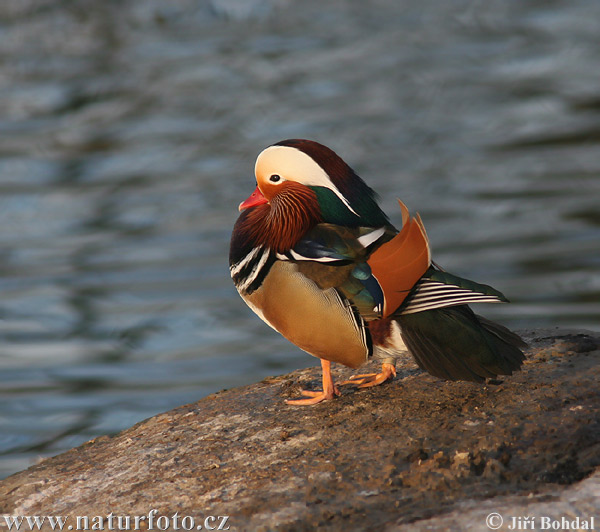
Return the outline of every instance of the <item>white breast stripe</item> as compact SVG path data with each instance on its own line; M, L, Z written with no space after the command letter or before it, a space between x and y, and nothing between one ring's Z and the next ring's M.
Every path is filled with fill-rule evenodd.
M240 261L238 263L231 266L230 269L231 276L233 277L239 273L245 266L255 258L260 251L260 247L256 247Z
M254 282L260 273L261 270L267 261L270 253L269 249L265 249L263 252L259 261L253 268L242 284L238 287L238 291L246 291L249 286Z

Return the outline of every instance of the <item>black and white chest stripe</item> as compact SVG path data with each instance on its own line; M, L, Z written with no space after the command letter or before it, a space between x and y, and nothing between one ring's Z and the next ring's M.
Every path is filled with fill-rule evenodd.
M334 264L343 264L349 262L351 257L338 253L334 250L315 242L308 240L301 240L295 248L283 253L278 253L265 246L256 246L252 248L239 260L230 266L230 273L236 287L240 293L249 295L260 287L273 265L277 260L294 262L307 261ZM385 228L381 227L374 230L358 238L359 243L366 248L375 242L384 234Z
M276 255L270 248L263 246L255 247L240 260L236 263L230 266L230 273L237 290L241 293L246 294L250 294L259 288L263 282L272 266L276 260Z

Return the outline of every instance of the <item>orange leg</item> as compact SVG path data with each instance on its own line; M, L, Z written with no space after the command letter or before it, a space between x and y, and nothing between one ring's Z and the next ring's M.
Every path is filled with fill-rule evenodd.
M365 388L378 385L396 376L396 370L394 365L389 363L383 363L381 373L375 373L355 375L351 376L349 380L340 383L340 385L352 384L358 386L358 388Z
M301 406L302 405L312 405L317 404L325 400L332 399L336 396L340 396L340 392L333 382L331 371L331 362L321 359L322 373L323 391L318 391L302 390L301 393L305 396L310 398L304 399L288 400L284 401L288 404Z

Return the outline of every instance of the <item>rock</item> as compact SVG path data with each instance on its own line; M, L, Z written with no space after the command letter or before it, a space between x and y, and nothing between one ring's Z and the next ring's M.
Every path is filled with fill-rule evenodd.
M296 395L301 386L319 387L320 371L316 368L272 378L242 388L224 391L142 422L115 436L99 438L0 481L0 513L15 516L69 516L67 523L75 529L78 515L89 523L115 529L128 516L132 530L138 516L138 529L176 529L171 517L177 513L179 529L213 526L234 531L383 530L389 531L466 529L487 530L486 517L494 511L505 519L500 529L507 530L511 516L590 519L600 495L600 370L599 361L600 335L595 332L554 330L521 333L531 344L523 371L488 385L442 381L419 371L411 361L398 365L398 379L367 391L344 387L340 398L311 407L288 407L282 400ZM338 379L351 374L343 368L336 368ZM226 522L216 516L229 516Z

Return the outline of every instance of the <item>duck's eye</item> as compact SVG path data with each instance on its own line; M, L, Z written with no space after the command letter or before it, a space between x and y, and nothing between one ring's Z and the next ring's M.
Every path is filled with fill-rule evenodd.
M280 181L281 179L280 175L274 174L272 176L271 174L270 178L269 178L271 182L276 183Z

